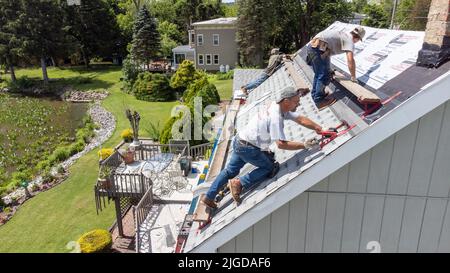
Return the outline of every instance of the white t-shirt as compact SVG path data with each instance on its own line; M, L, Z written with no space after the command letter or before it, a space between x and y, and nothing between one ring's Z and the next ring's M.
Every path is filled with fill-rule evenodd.
M242 130L238 132L238 137L241 139L251 143L264 151L268 151L270 145L277 140L287 140L284 133L284 119L296 120L301 114L294 112L288 112L283 114L280 109L280 105L272 101L269 105L268 103L260 105L255 116L250 119L246 127Z
M315 38L316 38L327 43L332 55L340 54L349 51L354 52L354 45L353 41L352 36L347 30L347 32L334 30L324 30L316 35Z

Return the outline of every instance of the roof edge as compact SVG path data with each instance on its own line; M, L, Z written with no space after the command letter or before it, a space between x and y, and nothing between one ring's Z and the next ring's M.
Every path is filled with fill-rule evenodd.
M436 108L450 100L450 92L439 92L440 88L445 88L450 85L450 71L449 71L428 84L422 87L421 91L398 107L394 109L382 119L376 121L362 132L345 143L341 147L307 170L303 173L299 175L290 182L269 196L225 227L215 233L199 245L188 251L196 253L212 252L216 252L218 248L236 236L268 215L284 205L340 168L410 124L422 117ZM353 147L350 149L344 149L344 147ZM300 178L303 183L298 183ZM278 199L278 203L273 201Z

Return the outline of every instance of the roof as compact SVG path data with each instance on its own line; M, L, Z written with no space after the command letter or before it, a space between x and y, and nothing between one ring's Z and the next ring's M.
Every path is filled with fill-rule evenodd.
M213 217L211 223L199 232L195 222L185 247L185 251L201 252L214 251L223 244L263 218L374 146L443 103L450 99L450 92L441 92L450 86L450 61L437 69L430 69L414 66L415 60L423 41L424 32L399 31L370 28L366 28L366 39L355 46L355 58L357 66L357 76L365 83L365 87L373 92L383 100L390 100L383 107L369 115L364 115L364 110L351 93L342 86L330 84L330 90L340 100L331 107L318 111L309 95L301 98L301 103L297 110L301 114L307 116L325 127L334 127L343 119L355 126L352 130L335 139L321 150L311 150L287 151L275 149L276 157L281 166L280 171L276 177L264 181L256 188L243 193L243 202L237 207L229 195L220 202L218 211ZM285 86L294 84L293 76L282 67L267 80L250 94L245 105L239 110L236 120L237 132L245 125L258 106L273 98L273 92ZM305 47L297 52L294 62L295 72L310 86L313 74L310 67L305 62ZM285 131L288 138L301 141L314 137L315 133L290 121L285 121ZM332 58L333 67L348 75L344 55L339 55ZM334 22L328 29L342 29L350 31L355 25ZM254 167L247 164L241 171L240 175L250 172ZM243 77L241 70L236 70L235 79Z
M195 49L190 47L189 45L180 45L182 46L178 46L172 49L173 54L174 53L178 53L193 52L195 51Z
M192 24L193 26L212 25L233 25L236 23L237 19L237 17L223 17L225 18L220 18L204 21L196 22Z

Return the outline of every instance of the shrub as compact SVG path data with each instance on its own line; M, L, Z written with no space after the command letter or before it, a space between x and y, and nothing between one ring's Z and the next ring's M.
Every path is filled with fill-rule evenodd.
M175 92L170 86L169 80L166 75L158 74L152 74L148 72L143 72L139 74L137 79L133 87L133 92L136 98L140 100L151 101L169 101L174 99Z
M81 139L86 143L88 143L93 136L94 136L94 132L88 128L82 128L77 131L76 136L77 139Z
M176 72L172 77L170 83L171 87L177 89L181 89L185 90L194 79L195 79L196 75L196 70L193 62L188 60L184 60L180 66L178 68Z
M26 76L25 76L18 78L14 84L13 82L11 87L14 89L18 89L18 90L31 88L32 87L36 85L36 81Z
M80 247L81 253L95 253L104 252L109 250L112 244L112 236L107 230L97 229L84 234L77 241Z
M170 139L172 139L172 127L175 122L180 118L178 117L171 117L166 123L164 127L161 132L159 140L161 144L168 144Z
M101 159L101 160L105 160L106 159L113 154L113 149L109 148L105 148L101 149L98 153L98 154Z
M51 156L54 161L51 163L60 162L61 162L65 160L70 157L70 154L69 149L68 149L65 147L59 147L53 152L52 156Z
M122 87L124 91L129 92L131 91L134 84L139 74L143 71L140 67L140 66L135 63L134 63L130 57L127 57L123 62L122 71L123 79L124 83Z
M69 149L69 152L70 156L74 155L84 150L85 144L83 140L79 140L76 142L71 144L68 149Z
M196 96L202 98L202 108L204 109L206 106L211 105L217 105L220 101L220 97L215 86L215 85L209 83L208 85L203 86L199 92L197 92Z
M197 79L191 83L185 92L184 91L183 98L184 102L189 104L203 87L209 83L208 78L206 73L199 73Z
M42 183L45 184L49 183L54 180L54 176L52 175L50 171L45 171L42 175Z
M216 74L216 79L219 80L229 80L234 78L234 72L233 70L229 70L229 71L224 73L220 73Z
M64 174L65 172L65 170L63 166L61 165L60 164L57 168L57 173L60 174Z
M161 131L159 129L160 125L159 120L156 125L151 121L149 121L144 125L144 129L148 134L152 140L157 141L159 140L161 135Z
M36 169L39 171L43 171L49 167L51 166L51 162L49 160L45 160L40 162L36 165Z
M121 138L126 142L131 142L133 139L133 133L132 129L126 129L121 132Z

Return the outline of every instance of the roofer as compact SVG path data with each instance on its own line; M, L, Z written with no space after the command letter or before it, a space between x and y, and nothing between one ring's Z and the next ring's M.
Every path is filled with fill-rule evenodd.
M348 32L333 30L325 30L317 34L310 42L307 47L307 63L312 66L315 74L311 94L314 101L319 109L321 109L335 102L335 98L329 98L325 92L325 87L330 83L332 74L330 67L330 56L340 54L345 52L347 56L347 63L351 78L352 81L357 82L355 70L356 66L353 54L354 48L354 44L362 40L365 35L365 29L359 26Z
M241 87L242 92L246 95L251 91L256 88L260 85L276 71L284 61L289 60L291 60L291 55L284 54L280 53L279 48L273 48L270 53L271 55L269 59L268 65L260 75L256 79L249 83Z
M261 182L269 176L273 176L276 174L274 170L276 165L273 153L269 151L269 147L274 141L279 149L291 150L308 149L314 147L319 143L314 139L309 140L304 143L300 142L287 140L284 133L284 120L289 119L320 134L323 128L311 120L295 112L300 102L300 90L290 86L280 90L276 95L276 101L269 102L269 104L261 105L256 113L245 128L237 133L233 141L233 149L230 160L227 165L216 178L201 201L211 208L218 207L214 200L219 191L227 182L234 200L239 203L240 201L240 194L243 188L248 189ZM239 178L235 178L246 163L256 166L257 168L250 172Z

